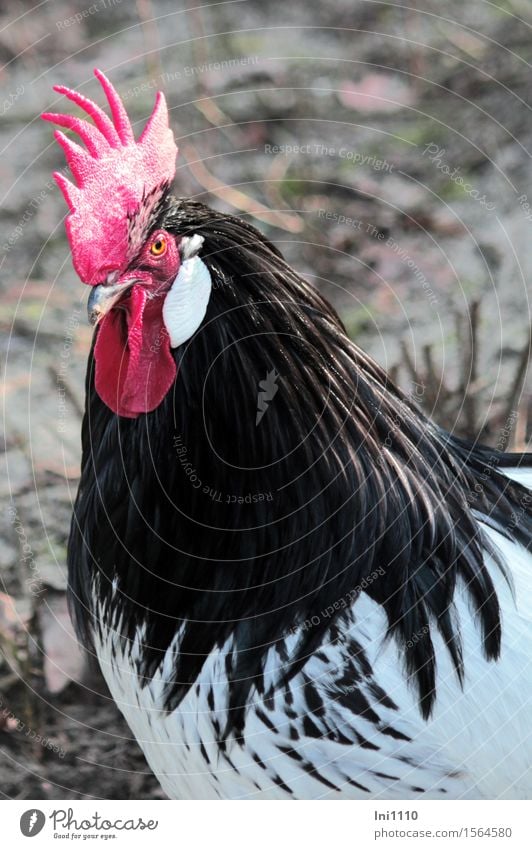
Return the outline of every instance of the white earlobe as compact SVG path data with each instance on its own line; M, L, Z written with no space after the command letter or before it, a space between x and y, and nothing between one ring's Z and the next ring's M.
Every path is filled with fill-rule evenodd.
M169 335L171 348L177 347L189 339L196 331L205 317L212 286L211 276L207 267L197 255L190 256L190 252L186 248L181 252L184 258L174 282L165 299L163 307L163 320ZM202 238L199 246L195 243L191 245L192 250L201 248ZM194 236L188 241L192 243L202 237Z

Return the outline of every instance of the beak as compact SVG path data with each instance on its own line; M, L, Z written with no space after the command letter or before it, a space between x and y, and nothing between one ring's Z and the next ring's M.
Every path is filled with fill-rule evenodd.
M87 306L88 313L88 317L90 324L95 325L107 314L118 301L123 294L136 282L133 278L124 282L111 285L103 283L92 287Z

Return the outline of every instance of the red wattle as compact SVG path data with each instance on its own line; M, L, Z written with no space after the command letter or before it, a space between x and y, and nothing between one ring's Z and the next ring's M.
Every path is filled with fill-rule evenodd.
M124 305L126 309L113 309L104 318L99 328L94 353L96 365L95 378L96 391L107 406L120 416L132 418L157 408L169 390L176 376L176 366L170 350L169 337L162 318L162 305L160 297L149 300L143 287L134 285L128 300Z

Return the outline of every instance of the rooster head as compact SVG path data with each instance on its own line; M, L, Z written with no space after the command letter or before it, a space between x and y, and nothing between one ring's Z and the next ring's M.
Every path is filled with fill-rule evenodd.
M56 86L55 90L83 109L93 120L92 124L74 116L46 112L43 118L77 134L85 144L85 149L57 129L55 136L65 153L75 184L58 171L54 175L69 207L66 226L74 267L83 282L93 287L88 304L90 321L99 325L94 349L96 390L104 402L117 414L132 418L155 409L170 389L176 376L176 365L171 350L193 336L205 316L211 285L208 269L198 256L203 240L200 236L182 237L156 225L174 176L177 149L171 129L164 95L159 91L153 112L139 139L135 140L129 117L117 92L103 73L95 70L109 103L111 118L96 104L81 94L63 86Z

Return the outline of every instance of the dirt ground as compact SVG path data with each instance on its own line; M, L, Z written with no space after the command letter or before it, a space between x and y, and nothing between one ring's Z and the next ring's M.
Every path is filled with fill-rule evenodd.
M0 793L7 798L160 798L164 797L96 671L77 646L66 609L65 547L78 474L84 367L91 336L86 320L86 294L71 266L63 227L64 203L50 176L63 163L49 127L37 118L42 109L59 110L61 99L51 85L64 82L103 102L91 72L95 65L108 72L124 99L139 132L151 109L156 89L165 90L180 151L176 191L250 219L280 246L291 263L335 303L354 339L393 372L406 389L421 385L419 400L439 422L462 433L481 433L485 440L522 446L529 434L530 385L525 377L529 357L532 200L531 6L520 0L499 3L414 1L409 8L359 0L342 0L316 5L299 2L225 2L197 10L169 0L108 0L90 6L81 1L42 3L35 12L20 2L6 2L0 11L0 60L2 64L0 258L3 410L0 545Z

